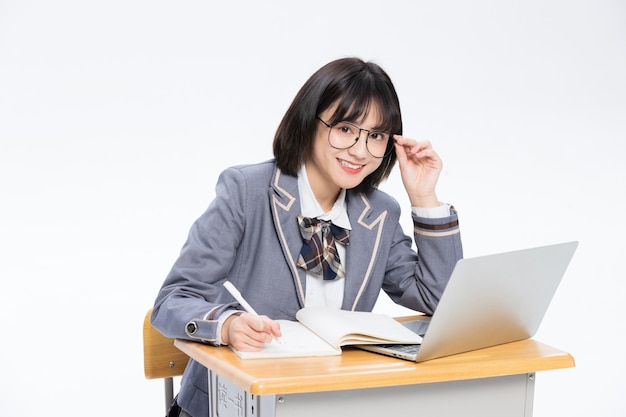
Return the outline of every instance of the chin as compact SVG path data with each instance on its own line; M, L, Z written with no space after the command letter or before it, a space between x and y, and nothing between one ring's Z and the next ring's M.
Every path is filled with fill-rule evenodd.
M362 179L361 179L357 181L341 181L336 184L341 188L347 189L351 189L356 187L364 180Z
M333 175L334 179L334 183L341 188L347 189L351 189L356 187L363 182L366 177L373 172L366 172L362 169L360 172L350 173L339 167L339 170Z

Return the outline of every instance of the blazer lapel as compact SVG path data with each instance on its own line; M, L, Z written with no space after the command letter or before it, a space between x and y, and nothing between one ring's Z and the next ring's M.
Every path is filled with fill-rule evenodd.
M304 308L306 285L306 272L302 269L297 267L296 264L302 245L302 240L296 218L301 210L297 185L297 178L283 174L279 168L276 167L270 188L270 197L273 221L281 246L285 259L291 269L300 304Z
M383 227L387 219L387 210L378 210L372 207L365 194L348 191L346 198L349 216L352 229L350 233L350 243L346 248L346 255L347 259L346 270L348 274L344 288L343 309L354 310L370 279L382 237ZM284 257L290 268L301 306L305 306L306 280L306 271L297 267L296 263L302 246L302 240L296 218L301 211L296 177L285 175L276 167L269 192L274 225L279 238Z
M362 193L349 192L347 196L348 215L351 223L350 242L346 249L347 262L346 267L347 274L342 309L354 310L370 279L382 237L383 228L387 218L387 211L375 210L371 205L366 195Z

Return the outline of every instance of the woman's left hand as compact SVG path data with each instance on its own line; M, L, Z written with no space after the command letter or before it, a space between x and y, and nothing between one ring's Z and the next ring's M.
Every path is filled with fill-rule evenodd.
M442 161L432 147L429 141L418 141L394 134L396 154L400 169L402 181L407 192L412 206L425 208L438 206L439 204L435 190L439 175L442 169L443 165Z

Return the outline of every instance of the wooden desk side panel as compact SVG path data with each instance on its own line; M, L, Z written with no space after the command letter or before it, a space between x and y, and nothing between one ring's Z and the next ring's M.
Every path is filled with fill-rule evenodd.
M216 347L188 341L178 340L174 344L184 352L208 368L218 373L249 393L258 395L314 392L414 384L471 379L518 374L574 367L574 360L571 355L531 339L445 357L421 363L416 363L350 348L344 350L343 355L326 357L241 360L228 347Z

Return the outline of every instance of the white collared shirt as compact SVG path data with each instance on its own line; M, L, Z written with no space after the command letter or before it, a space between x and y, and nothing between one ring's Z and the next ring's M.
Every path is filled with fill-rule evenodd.
M329 212L324 212L320 205L316 199L310 186L304 165L302 165L298 173L298 186L302 215L306 217L316 217L322 220L331 220L335 225L351 231L351 227L347 213L347 208L345 200L345 191L343 188L335 203ZM322 277L307 271L306 278L305 306L325 306L340 309L342 305L344 291L345 279L341 278L324 281ZM346 250L343 244L336 244L338 254L342 265L347 274L346 263Z

